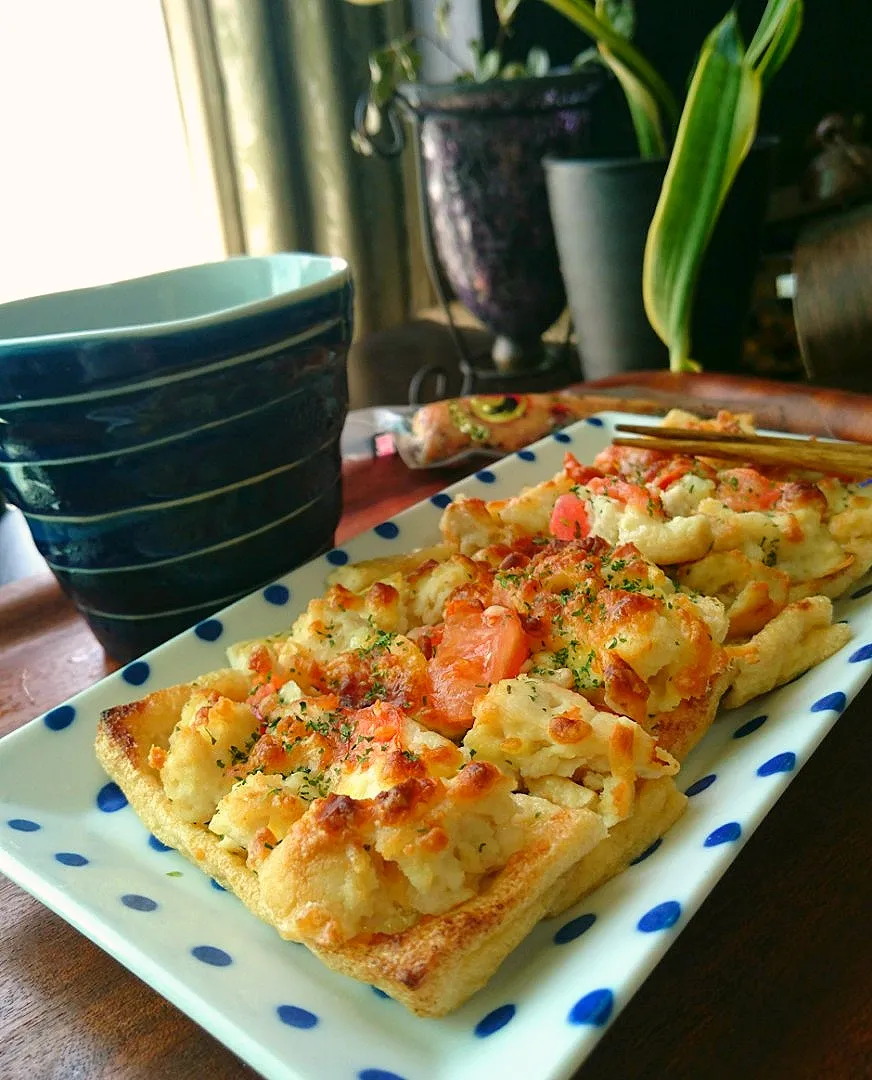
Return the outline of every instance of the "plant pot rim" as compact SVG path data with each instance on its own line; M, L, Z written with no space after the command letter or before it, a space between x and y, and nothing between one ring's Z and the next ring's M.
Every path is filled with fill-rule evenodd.
M595 70L576 72L565 69L543 76L512 79L494 79L483 82L400 83L396 91L396 99L401 106L417 116L437 112L453 113L474 112L504 112L516 110L546 111L566 107L569 103L585 104L604 82L603 72Z
M671 160L669 156L645 158L639 156L611 157L568 157L555 154L548 154L542 160L543 167L548 171L582 166L587 169L618 171L619 170L637 170L643 167L652 168L665 168ZM774 150L780 143L780 137L776 135L759 135L752 146L751 150Z

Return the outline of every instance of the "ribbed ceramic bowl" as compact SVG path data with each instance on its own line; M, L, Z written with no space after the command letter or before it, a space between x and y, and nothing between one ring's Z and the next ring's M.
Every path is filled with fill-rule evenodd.
M346 355L352 329L350 277L343 260L302 254L282 254L265 257L240 257L101 287L24 300L0 306L0 486L7 499L23 511L40 552L110 655L124 662L330 547L341 510L339 438L347 409Z

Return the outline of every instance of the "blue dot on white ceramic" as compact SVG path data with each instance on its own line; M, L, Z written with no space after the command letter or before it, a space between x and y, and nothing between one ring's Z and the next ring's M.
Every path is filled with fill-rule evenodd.
M512 1019L516 1012L516 1006L512 1004L505 1004L491 1011L476 1024L474 1032L477 1037L482 1038L492 1035L507 1025Z
M637 924L637 930L646 933L651 933L661 931L672 927L679 919L681 915L681 905L676 901L666 901L652 908L641 917Z
M96 800L98 808L103 812L110 813L120 810L127 805L127 798L115 782L108 782L99 790Z
M771 758L758 767L757 771L757 775L761 777L767 777L779 773L792 771L795 767L796 763L796 755L792 752L783 752Z
M872 644L866 644L852 653L849 659L849 663L857 663L872 660Z
M704 841L704 847L711 847L719 846L726 843L734 842L740 838L742 831L739 822L728 822L718 827L709 834Z
M54 857L57 861L62 864L69 867L81 867L87 865L89 861L86 857L78 853L72 852L57 852Z
M371 989L377 997L384 999L390 999L390 995L378 987L374 986L371 986Z
M342 566L348 563L349 559L348 553L340 548L336 548L327 553L326 559L331 565L338 566Z
M630 861L629 865L636 865L644 861L656 852L662 843L662 838L658 838L634 859Z
M29 819L15 818L7 820L7 825L15 831L24 832L34 832L41 829L41 825Z
M200 639L207 642L212 642L221 637L224 628L222 623L219 619L211 618L198 623L195 627L195 635Z
M851 599L859 599L872 593L872 583L857 590L851 594Z
M614 1008L614 994L609 988L602 988L590 992L578 1000L572 1007L567 1018L570 1024L579 1025L602 1026L606 1024Z
M534 462L536 459L536 455L534 451L525 449L518 451L517 457L526 462Z
M44 723L50 730L57 731L65 729L72 723L76 716L76 711L74 706L66 704L53 709L44 716Z
M484 469L475 473L475 477L481 482L487 484L491 484L495 482L496 478L495 474L490 470Z
M138 894L123 894L120 899L122 904L132 910L143 912L151 912L156 910L159 906L157 902L151 898Z
M358 1080L404 1080L404 1078L393 1072L376 1068L368 1068L362 1070L357 1074Z
M150 834L148 840L149 846L156 851L161 852L165 852L171 850L170 846L165 844L152 834Z
M288 587L279 583L274 583L263 589L263 597L269 603L275 606L284 606L290 601L290 591Z
M596 915L592 913L586 913L571 920L558 929L553 938L554 943L560 945L566 944L578 938L590 929L596 921Z
M232 958L228 953L221 949L210 945L202 945L191 948L191 953L196 959L211 966L220 967L228 966L232 964Z
M149 664L144 660L137 660L123 668L121 674L124 681L133 686L141 686L147 681L151 673Z
M314 1027L318 1024L318 1019L317 1015L305 1009L291 1005L284 1004L277 1007L276 1011L279 1018L283 1023L291 1027L302 1029L310 1029Z
M716 774L709 774L692 783L684 792L689 797L693 797L701 793L711 786L715 782L717 778Z
M568 433L561 431L557 431L553 436L554 440L560 443L567 444L572 442L572 437Z
M400 532L399 526L395 523L391 521L387 521L378 524L373 528L377 535L384 539L394 539L398 537Z
M218 881L213 878L210 878L210 882L212 886L216 891L224 892L228 891Z
M811 712L819 712L832 711L840 713L846 708L847 702L846 695L840 691L836 691L825 696L814 702L811 707Z
M733 734L733 739L740 739L748 736L759 729L767 720L767 715L763 714L748 721L735 730Z
M439 509L443 509L449 505L453 501L451 496L443 492L439 492L430 497L430 502Z

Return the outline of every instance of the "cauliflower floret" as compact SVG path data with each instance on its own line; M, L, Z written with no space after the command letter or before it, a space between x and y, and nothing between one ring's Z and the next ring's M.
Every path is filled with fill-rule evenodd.
M512 781L491 764L473 762L449 780L411 779L371 799L357 800L339 794L317 801L265 858L259 872L262 894L284 936L333 946L363 933L398 933L418 920L421 914L439 914L474 895L481 876L500 867L524 844L525 819L512 792ZM548 804L542 802L542 813L554 812Z
M256 837L267 851L267 845L274 845L284 837L292 825L308 808L311 802L300 796L306 782L302 773L294 773L286 778L279 774L259 773L251 774L236 782L221 800L209 824L209 829L220 837L221 846L229 850L248 852Z
M675 774L679 766L672 756L657 746L654 739L631 719L596 710L583 696L543 679L524 676L496 684L474 706L475 721L463 744L479 760L491 761L512 774L517 782L547 777L574 777L580 770L598 773L607 796L600 799L599 811L609 827L632 811L635 779Z
M160 775L166 795L174 803L174 810L182 819L192 822L206 822L211 818L219 801L230 789L234 778L227 775L227 769L235 760L244 759L258 725L258 719L249 705L233 701L213 691L195 690L189 698L171 735Z

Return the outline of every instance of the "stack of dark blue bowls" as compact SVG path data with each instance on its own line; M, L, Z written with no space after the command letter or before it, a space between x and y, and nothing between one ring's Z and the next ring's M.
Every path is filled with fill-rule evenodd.
M284 253L266 257L243 257L102 287L0 305L0 486L8 501L23 510L38 549L111 656L124 662L331 547L341 511L340 436L347 409L346 355L352 327L350 278L342 260Z

